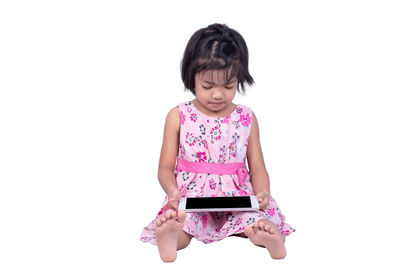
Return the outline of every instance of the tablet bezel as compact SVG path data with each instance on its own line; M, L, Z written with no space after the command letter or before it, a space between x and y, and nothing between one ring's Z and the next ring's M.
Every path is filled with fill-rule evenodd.
M251 207L241 208L218 208L212 209L208 208L202 209L190 209L186 208L187 200L189 198L196 198L194 197L185 197L180 200L178 210L183 210L187 212L212 212L231 211L252 211L259 210L259 204L255 196L253 195L249 195L244 197L250 197L250 199ZM235 197L234 195L233 198ZM219 197L214 197L217 198Z

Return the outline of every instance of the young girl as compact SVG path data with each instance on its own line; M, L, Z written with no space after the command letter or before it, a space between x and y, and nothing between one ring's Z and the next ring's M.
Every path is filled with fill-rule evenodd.
M177 250L187 247L193 237L205 243L215 242L232 235L246 237L255 245L265 247L274 259L284 258L286 254L285 237L295 231L287 222L276 202L270 194L270 186L269 177L265 167L259 137L259 130L256 116L248 106L232 103L237 91L244 92L244 83L251 85L255 82L248 71L248 53L245 41L239 33L225 25L213 24L194 33L187 44L181 66L181 73L185 89L189 89L195 96L193 100L182 103L170 110L166 118L163 141L159 163L158 176L159 181L166 194L162 207L155 219L143 229L141 240L158 246L161 259L167 262L174 261L177 256ZM186 213L181 210L177 211L179 200L183 197L239 196L240 195L256 195L261 210L249 212L232 212ZM224 171L224 167L233 163L242 163L245 168L236 168L234 173ZM213 174L199 167L216 170ZM246 169L246 158L249 169L248 173Z

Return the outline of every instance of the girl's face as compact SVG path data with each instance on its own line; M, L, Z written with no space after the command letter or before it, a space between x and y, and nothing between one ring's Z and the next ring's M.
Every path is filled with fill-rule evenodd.
M235 75L229 82L225 80L225 70L207 70L196 74L195 77L195 86L196 98L199 103L205 108L213 112L219 112L223 113L226 111L231 109L232 103L235 96L238 83Z

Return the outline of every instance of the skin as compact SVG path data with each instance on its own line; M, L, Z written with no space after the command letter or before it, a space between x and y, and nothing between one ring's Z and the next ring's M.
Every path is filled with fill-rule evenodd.
M198 110L209 116L216 117L224 117L232 113L237 106L232 102L236 94L238 83L236 77L229 81L224 80L224 71L220 70L215 70L212 77L212 71L204 71L195 75L195 98L192 102ZM181 195L176 182L174 170L178 153L179 143L180 120L178 106L169 111L165 122L163 142L160 155L158 175L159 182L169 198L169 208L177 210ZM252 113L252 123L247 150L247 160L251 177L251 182L260 206L260 210L265 210L269 202L270 183L269 176L265 167L259 136L259 129L257 119L254 113ZM158 220L156 224L156 235L161 242L158 246L162 261L174 261L176 258L176 251L185 247L189 244L192 236L181 230L175 230L183 227L183 222L185 215L183 211L179 211ZM284 238L280 233L276 225L267 220L261 220L250 226L246 226L244 232L240 236L247 237L256 245L267 248L272 258L277 259L285 257L286 253L284 246ZM171 251L171 244L167 244L162 240L174 240L173 248Z

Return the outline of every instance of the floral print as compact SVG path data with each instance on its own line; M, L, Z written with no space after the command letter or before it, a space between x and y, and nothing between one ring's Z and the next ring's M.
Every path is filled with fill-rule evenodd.
M212 178L213 179L209 180L209 183L210 189L215 190L216 188L216 184L214 179Z
M202 135L205 135L206 133L206 129L204 125L202 124L198 127L200 127L200 131Z
M190 118L192 122L193 120L194 124L197 120L197 114L196 113L192 113L191 115L190 113Z
M193 146L196 142L197 140L192 133L187 132L185 138L186 138L185 143L188 144L190 145L188 146Z
M275 214L275 209L267 209L267 214L271 216L274 216Z
M194 156L194 157L198 159L198 162L202 162L207 161L206 153L204 152L196 152Z
M196 162L207 162L223 164L230 163L236 163L246 161L246 155L252 120L252 112L249 107L242 105L237 105L233 112L225 117L213 117L205 115L196 108L190 100L178 105L181 124L180 130L178 158ZM277 225L281 232L286 236L295 231L290 225L285 222L285 218L273 197L271 195L269 204L266 210L247 212L229 212L187 213L183 230L202 242L207 243L218 241L231 235L242 233L245 225L251 224L261 219L267 219ZM248 174L244 185L238 184L238 175L221 175L205 173L196 173L175 169L176 181L182 197L194 197L201 196L205 197L226 196L254 195L253 188ZM169 212L167 196L165 198L162 207L156 218L143 229L141 236L141 241L156 244L155 235L155 220Z
M180 114L180 120L182 125L184 125L186 118L187 117L183 114L182 110L179 114Z
M211 131L210 130L211 140L221 140L221 135L222 133L218 124L217 126L213 127Z
M242 115L240 116L239 123L240 121L242 125L246 127L248 127L251 123L251 119L248 113L247 112L246 116Z

